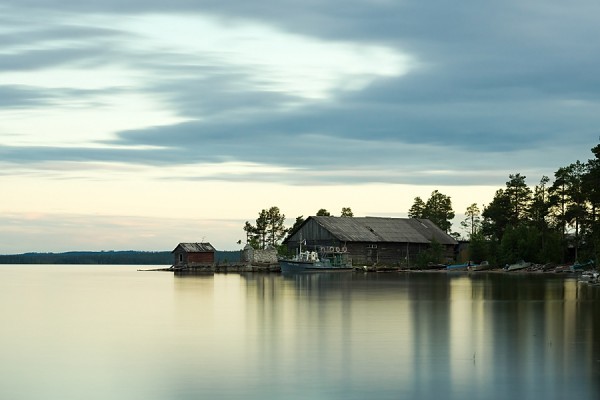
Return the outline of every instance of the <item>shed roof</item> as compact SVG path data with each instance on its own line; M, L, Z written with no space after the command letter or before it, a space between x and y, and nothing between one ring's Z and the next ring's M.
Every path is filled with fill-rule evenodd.
M434 239L441 244L450 245L456 245L457 241L438 227L428 219L404 218L364 217L337 217L313 216L308 218L313 220L320 225L341 241L352 242L379 242L414 243L429 243Z
M207 243L179 243L178 246L171 252L175 252L178 248L180 248L184 251L189 253L202 252L213 252L216 250L215 249L210 243L206 242Z

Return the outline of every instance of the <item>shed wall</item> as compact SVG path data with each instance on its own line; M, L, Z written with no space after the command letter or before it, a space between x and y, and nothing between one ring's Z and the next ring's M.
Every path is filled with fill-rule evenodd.
M199 264L213 264L215 260L214 252L208 252L188 253L182 250L178 249L173 252L174 257L173 260L173 266L181 266Z
M419 253L426 250L431 246L427 243L385 242L346 242L339 239L313 219L309 219L299 230L286 240L287 247L289 254L295 254L299 247L301 240L307 243L302 248L315 249L320 246L346 247L354 265L371 265L375 264L388 265L415 266ZM454 259L454 245L444 245L445 253L445 257L448 261Z
M302 240L303 243L302 248L315 249L319 246L329 246L340 247L344 245L328 231L318 224L313 220L309 220L297 231L292 236L286 240L287 249L289 254L296 254Z
M215 258L214 257L214 253L212 252L207 252L203 253L188 253L187 256L187 262L190 263L214 263Z
M358 265L362 264L367 265L379 264L386 265L400 265L405 266L414 264L419 253L427 249L429 245L423 244L391 243L382 242L376 243L364 243L356 242L354 243L348 243L346 247L351 255L354 264Z

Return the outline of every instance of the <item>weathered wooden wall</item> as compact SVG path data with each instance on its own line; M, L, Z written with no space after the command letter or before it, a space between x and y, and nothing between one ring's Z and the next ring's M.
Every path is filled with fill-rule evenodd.
M429 245L425 243L365 242L342 242L321 226L314 221L310 220L297 231L286 241L289 254L294 254L297 250L301 241L306 243L302 248L315 249L321 246L346 247L354 265L371 265L375 264L386 265L415 265L417 260L419 253L428 249ZM446 259L452 259L454 256L454 246L445 246L446 253L445 254Z
M174 251L173 265L178 266L200 264L213 264L215 261L215 257L214 252L208 252L188 253L182 250Z
M371 243L366 243L356 242L347 244L348 251L351 255L354 264L358 265L362 264L367 265L379 264L382 265L410 265L414 264L419 253L427 249L429 245L425 244L389 243L385 242Z
M187 262L190 263L214 263L215 260L213 252L208 252L204 253L188 253L187 256Z
M298 248L300 242L306 240L308 246L315 246L320 245L335 246L340 244L338 240L331 235L332 234L314 221L314 220L310 220L306 223L287 240L288 249L294 249Z

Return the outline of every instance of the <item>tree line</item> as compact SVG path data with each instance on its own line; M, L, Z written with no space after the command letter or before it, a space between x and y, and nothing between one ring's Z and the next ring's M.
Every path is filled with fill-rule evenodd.
M527 185L525 176L518 173L510 175L505 187L497 190L491 202L480 211L477 204L472 204L467 210L463 226L469 230L470 252L475 261L489 260L498 264L510 263L521 259L539 263L558 263L593 260L597 261L600 254L600 223L598 215L600 207L600 144L591 149L594 157L585 162L577 161L555 170L552 183L548 176L543 176L538 184L532 188Z
M286 228L285 223L286 216L282 213L278 207L274 206L267 209L261 210L253 225L247 220L243 228L246 235L246 243L257 249L264 249L268 247L278 247L281 241L289 234L293 233L305 220L303 215L296 217L295 221L292 227ZM354 215L350 207L342 207L340 217L353 217ZM323 208L317 211L316 216L332 216L330 212Z
M579 260L598 260L600 253L600 223L598 214L600 209L600 144L591 149L594 157L585 162L577 161L554 172L553 181L545 175L533 188L528 185L525 176L519 173L511 174L504 187L497 190L491 202L486 205L471 204L465 211L465 219L460 223L470 244L470 257L477 262L486 260L496 265L515 262L521 259L538 263L558 263ZM305 220L303 216L298 216L292 227L285 228L285 215L275 206L260 212L255 224L245 223L246 242L256 248L277 247L286 236L296 230ZM408 217L429 219L441 229L458 239L462 236L451 229L455 215L450 197L435 189L427 200L417 197L408 211ZM343 207L340 216L354 217L351 207ZM316 216L331 216L327 210L319 209Z
M452 208L451 198L450 197L439 192L438 190L434 190L426 203L419 197L415 197L414 202L408 212L409 218L417 218L428 219L441 229L448 233L452 233L450 230L452 225L451 220L456 216Z
M0 264L76 264L99 265L171 265L173 262L173 254L169 251L146 252L142 251L71 251L73 252L55 253L28 253L8 255L0 255ZM240 251L215 251L215 262L235 262L240 260Z

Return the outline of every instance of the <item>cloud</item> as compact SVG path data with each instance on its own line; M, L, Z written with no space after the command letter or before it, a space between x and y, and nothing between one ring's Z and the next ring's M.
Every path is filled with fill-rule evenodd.
M439 2L375 0L321 1L266 0L257 2L211 0L125 1L4 0L0 8L0 182L10 189L3 198L0 237L4 253L37 250L171 249L176 241L198 241L205 235L219 248L232 249L242 233L241 226L262 208L277 205L291 217L350 205L357 215L404 216L415 196L427 197L435 188L451 196L457 214L471 203L486 204L511 173L522 173L531 185L565 165L592 157L589 149L597 143L600 120L600 45L599 2L582 0L574 4L557 1Z
M0 55L0 74L11 83L0 87L0 104L37 110L86 108L86 113L77 119L102 121L94 134L54 137L46 142L6 143L0 149L4 162L32 167L47 162L118 163L149 166L171 166L178 179L251 179L306 183L383 182L476 184L508 172L551 172L560 166L585 157L598 136L600 79L596 71L600 55L597 42L596 3L584 0L578 8L558 2L526 3L511 1L490 5L472 1L459 5L446 3L372 1L309 3L264 1L250 6L237 2L84 1L73 3L32 1L6 2L0 41L6 48ZM252 173L178 174L178 166L215 164L272 166L273 171L258 176ZM143 99L149 103L135 114L135 124L122 122L111 102L126 110L124 98L130 103ZM1 133L21 132L21 125ZM67 124L55 124L65 130L73 128Z
M49 101L48 93L41 93L37 90L33 88L22 87L17 85L0 85L0 107L3 109L16 108L33 107L45 104Z

